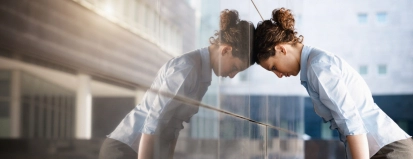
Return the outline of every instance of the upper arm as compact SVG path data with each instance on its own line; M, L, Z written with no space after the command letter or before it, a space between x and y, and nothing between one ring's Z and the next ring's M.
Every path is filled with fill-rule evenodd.
M343 131L344 135L349 135L366 133L367 131L364 126L363 121L356 106L354 101L349 93L348 88L343 79L341 69L336 65L330 63L326 63L320 62L310 66L308 71L309 79L311 79L311 85L316 92L318 93L319 99L323 105L330 109L332 115L335 121L339 128Z
M164 75L163 80L158 88L150 88L156 90L150 90L156 92L152 101L148 101L148 104L150 104L150 109L147 115L145 120L145 124L142 132L145 133L150 134L154 133L158 126L161 125L165 126L172 118L179 106L183 104L182 101L175 99L177 96L186 97L193 91L194 82L197 78L194 74L193 67L185 66L178 67L172 67L167 69Z

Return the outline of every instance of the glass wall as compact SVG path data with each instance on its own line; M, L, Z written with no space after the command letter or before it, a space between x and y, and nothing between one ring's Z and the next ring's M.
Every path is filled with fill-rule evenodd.
M256 1L256 6L249 0L75 0L65 0L17 1L8 0L0 2L0 13L4 15L0 20L5 23L0 24L0 73L0 158L93 158L97 158L107 137L117 140L134 150L141 139L143 131L166 138L168 134L177 138L173 151L173 158L235 158L264 159L279 158L288 159L304 158L304 98L303 89L295 89L291 82L279 81L276 76L255 64L238 73L233 78L216 75L224 72L224 68L214 69L231 62L224 55L216 54L220 49L212 51L210 41L220 26L220 12L225 9L237 10L240 20L250 21L255 27L260 20L270 18L272 9L283 7L290 8L300 14L302 10L299 2L281 1ZM196 62L190 61L188 53L195 50L203 50L207 52ZM201 68L187 76L172 76L177 72ZM194 92L181 92L172 87L181 84ZM168 68L175 64L184 67ZM208 83L205 87L199 80ZM131 133L121 137L117 135ZM146 123L141 128L139 123ZM161 144L156 149L165 146ZM151 126L155 127L151 133Z
M10 134L9 128L10 126L9 114L10 110L10 89L11 79L11 75L10 71L4 70L0 70L0 103L1 115L0 119L1 121L0 126L1 124L0 136L3 137L8 137Z

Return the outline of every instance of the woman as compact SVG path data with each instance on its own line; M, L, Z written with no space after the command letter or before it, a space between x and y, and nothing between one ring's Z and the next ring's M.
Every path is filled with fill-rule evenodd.
M413 139L407 134L374 103L371 92L363 79L352 67L339 57L326 51L302 44L303 36L298 36L294 28L294 18L290 10L283 8L273 10L271 20L266 20L258 24L256 30L254 40L254 60L264 68L276 74L279 78L292 76L296 76L301 71L300 76L301 84L305 87L311 98L316 114L323 118L325 122L330 122L330 129L338 129L340 134L340 138L345 144L346 148L347 158L359 159L364 158L413 158Z
M233 77L239 72L244 70L250 66L250 55L254 30L254 26L252 23L239 19L237 10L223 10L220 15L220 30L215 33L215 37L210 38L211 46L196 50L170 60L159 70L156 78L151 86L151 90L146 92L142 102L138 105L126 116L112 133L108 137L102 145L99 157L101 159L129 158L133 159L154 158L172 158L179 132L183 128L182 123L189 120L198 110L198 106L192 106L175 98L176 96L188 98L199 101L201 100L211 82L212 71L218 76L234 78ZM161 93L166 91L168 95Z

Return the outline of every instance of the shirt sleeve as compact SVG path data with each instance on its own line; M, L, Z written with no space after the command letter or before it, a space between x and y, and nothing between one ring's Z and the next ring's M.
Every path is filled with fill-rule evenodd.
M156 93L151 105L150 104L150 109L145 119L144 125L142 129L142 133L149 134L154 134L158 127L166 127L168 126L173 127L177 127L179 126L168 125L170 120L173 120L173 116L176 110L180 109L179 107L184 104L181 101L174 99L177 95L184 97L191 92L196 81L196 75L192 66L180 66L171 67L166 70L164 74L163 81L161 81L160 86L156 88L151 87L151 91L155 91ZM180 125L183 123L171 122Z
M364 134L368 132L365 127L362 119L357 108L356 109L355 103L349 93L346 85L342 79L341 73L341 69L336 65L323 62L310 65L310 67L308 71L308 75L312 86L319 96L321 103L331 110L331 113L334 120L339 128L345 136L352 135Z

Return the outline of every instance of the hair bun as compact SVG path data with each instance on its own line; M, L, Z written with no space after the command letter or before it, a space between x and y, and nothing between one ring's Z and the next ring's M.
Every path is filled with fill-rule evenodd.
M282 29L287 30L294 30L294 24L295 22L294 17L289 9L281 8L279 9L277 9L273 10L272 15L272 21L276 22L276 25L280 26Z
M238 13L236 10L230 10L226 9L222 11L220 15L220 30L226 30L234 26L239 22L239 18Z

